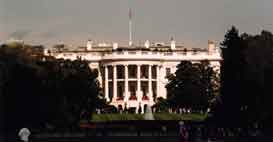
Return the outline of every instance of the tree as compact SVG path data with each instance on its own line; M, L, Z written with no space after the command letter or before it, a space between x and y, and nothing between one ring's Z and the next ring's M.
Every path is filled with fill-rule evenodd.
M66 126L69 124L71 127L76 125L79 122L82 111L93 112L96 106L96 104L99 100L99 93L100 89L99 87L99 83L97 79L97 71L89 69L88 62L79 59L74 61L60 59L55 61L46 61L41 64L45 67L45 75L42 79L46 88L48 94L54 94L52 99L56 100L57 107L58 109L56 117L54 118L55 122L53 123L61 124L60 128ZM91 114L90 117L85 119L91 119Z
M200 63L196 63L194 64L188 61L182 61L178 66L177 64L177 69L174 75L169 76L169 82L166 86L167 90L167 95L169 103L171 106L176 108L178 107L182 107L191 108L195 110L203 110L209 107L209 98L214 95L213 90L213 86L212 81L215 73L212 68L212 67L209 66L209 62L207 61L203 61Z
M156 112L167 112L170 105L169 104L167 100L161 97L157 98L157 99L156 103L151 107L154 108L156 109Z
M10 136L4 141L12 141L17 137L15 133L19 130L17 129L28 126L29 127L39 126L47 117L42 108L43 96L39 96L38 90L40 89L39 83L39 79L35 75L37 70L40 68L33 63L35 57L31 56L30 51L25 50L30 46L17 44L11 47L7 45L3 45L0 49L0 73L4 77L0 80L1 88L1 96L3 103L4 101L3 108L4 108L2 116L4 120L4 131L7 133L3 135Z
M221 65L221 100L223 100L223 104L227 104L232 102L232 105L220 105L215 109L219 109L219 110L214 110L218 112L220 109L221 106L221 111L225 112L226 115L218 115L223 118L229 118L229 122L233 124L234 123L233 116L238 116L240 106L239 103L241 99L239 95L241 91L239 82L242 72L242 71L238 69L245 64L243 64L242 56L242 52L243 48L241 48L242 46L242 41L239 35L238 30L234 27L232 27L227 33L225 36L225 40L221 43L222 48L222 53L223 61ZM231 114L232 113L231 112L235 115L232 116L227 116ZM230 95L225 95L228 94Z
M91 115L96 106L96 103L99 99L100 92L99 83L97 79L97 71L90 69L87 61L84 61L79 59L74 61L50 58L44 58L39 47L17 44L12 46L4 45L0 48L0 89L1 101L3 101L3 111L5 132L10 132L14 133L10 137L16 138L14 132L18 131L19 128L25 127L39 129L43 128L46 123L52 124L58 127L62 127L66 128L73 127L77 127L80 119L80 115L83 110L90 112L90 116L86 119L91 119Z
M238 30L233 26L226 34L223 42L222 43L222 48L223 62L221 66L221 97L222 103L216 107L215 113L215 117L220 123L225 121L225 124L230 125L232 124L237 125L259 123L267 127L271 127L272 115L272 60L273 38L272 33L263 30L260 35L251 36L245 33L240 36ZM226 123L226 118L230 119Z
M244 54L245 65L241 69L244 73L241 81L243 93L240 95L244 98L242 102L246 109L242 109L242 118L249 123L258 123L266 127L271 126L270 130L273 125L267 125L272 123L272 63L272 58L273 40L273 36L270 32L262 31L260 35L251 36L250 35L243 39L244 43L244 49L245 47Z

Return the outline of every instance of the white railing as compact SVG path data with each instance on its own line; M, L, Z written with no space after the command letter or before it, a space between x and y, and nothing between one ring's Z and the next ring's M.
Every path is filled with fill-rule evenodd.
M163 52L145 51L126 51L122 52L117 52L107 53L103 55L102 59L143 59L163 59L161 60L167 59L188 60L198 60L209 59L207 60L213 59L217 60L221 59L221 58L220 54L216 52L212 54L208 54L208 52Z
M221 60L221 56L220 53L216 52L209 54L207 53L209 52L189 52L191 51L185 52L165 52L145 51L117 51L119 52L101 53L96 52L90 53L91 52L83 53L56 53L52 56L54 56L57 58L61 58L74 60L80 57L81 58L87 60L93 60L91 61L100 60L111 60L126 59L130 60L131 59L141 59L168 60L202 60L206 59L211 60Z

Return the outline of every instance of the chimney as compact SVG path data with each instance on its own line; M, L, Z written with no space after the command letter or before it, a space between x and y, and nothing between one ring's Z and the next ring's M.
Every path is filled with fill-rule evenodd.
M150 43L149 40L146 40L145 43L145 47L148 48L150 47Z
M44 48L44 55L48 55L49 51L48 53L48 49Z
M87 50L92 50L92 46L93 42L92 40L88 40L87 43Z
M171 48L173 51L176 47L176 43L173 37L171 37Z
M116 43L113 43L113 48L115 51L118 47L118 43L114 42Z

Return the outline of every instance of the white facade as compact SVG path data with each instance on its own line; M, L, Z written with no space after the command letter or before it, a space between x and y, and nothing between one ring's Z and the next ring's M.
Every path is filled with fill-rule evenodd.
M156 46L150 45L148 41L141 47L118 47L117 42L111 46L105 46L103 47L89 44L87 47L88 49L72 51L53 52L49 53L54 57L74 60L80 57L90 62L90 68L99 70L99 75L98 79L100 82L101 86L104 90L105 99L113 105L120 108L128 108L133 107L137 109L141 106L143 112L144 105L154 105L156 98L161 97L166 98L166 94L167 94L165 86L168 82L165 76L169 73L175 73L176 67L181 61L186 60L194 62L199 62L203 60L209 60L214 69L219 71L221 58L221 55L210 40L207 48L193 49L189 49L176 45L173 40L170 45Z

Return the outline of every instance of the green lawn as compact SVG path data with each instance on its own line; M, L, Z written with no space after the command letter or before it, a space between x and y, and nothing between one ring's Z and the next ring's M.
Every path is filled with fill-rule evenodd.
M92 122L103 122L110 121L127 120L144 120L143 116L145 116L142 114L93 114ZM155 113L154 116L155 120L185 120L200 121L204 120L207 116L207 114L199 114L195 113L191 114L178 114L160 113Z

